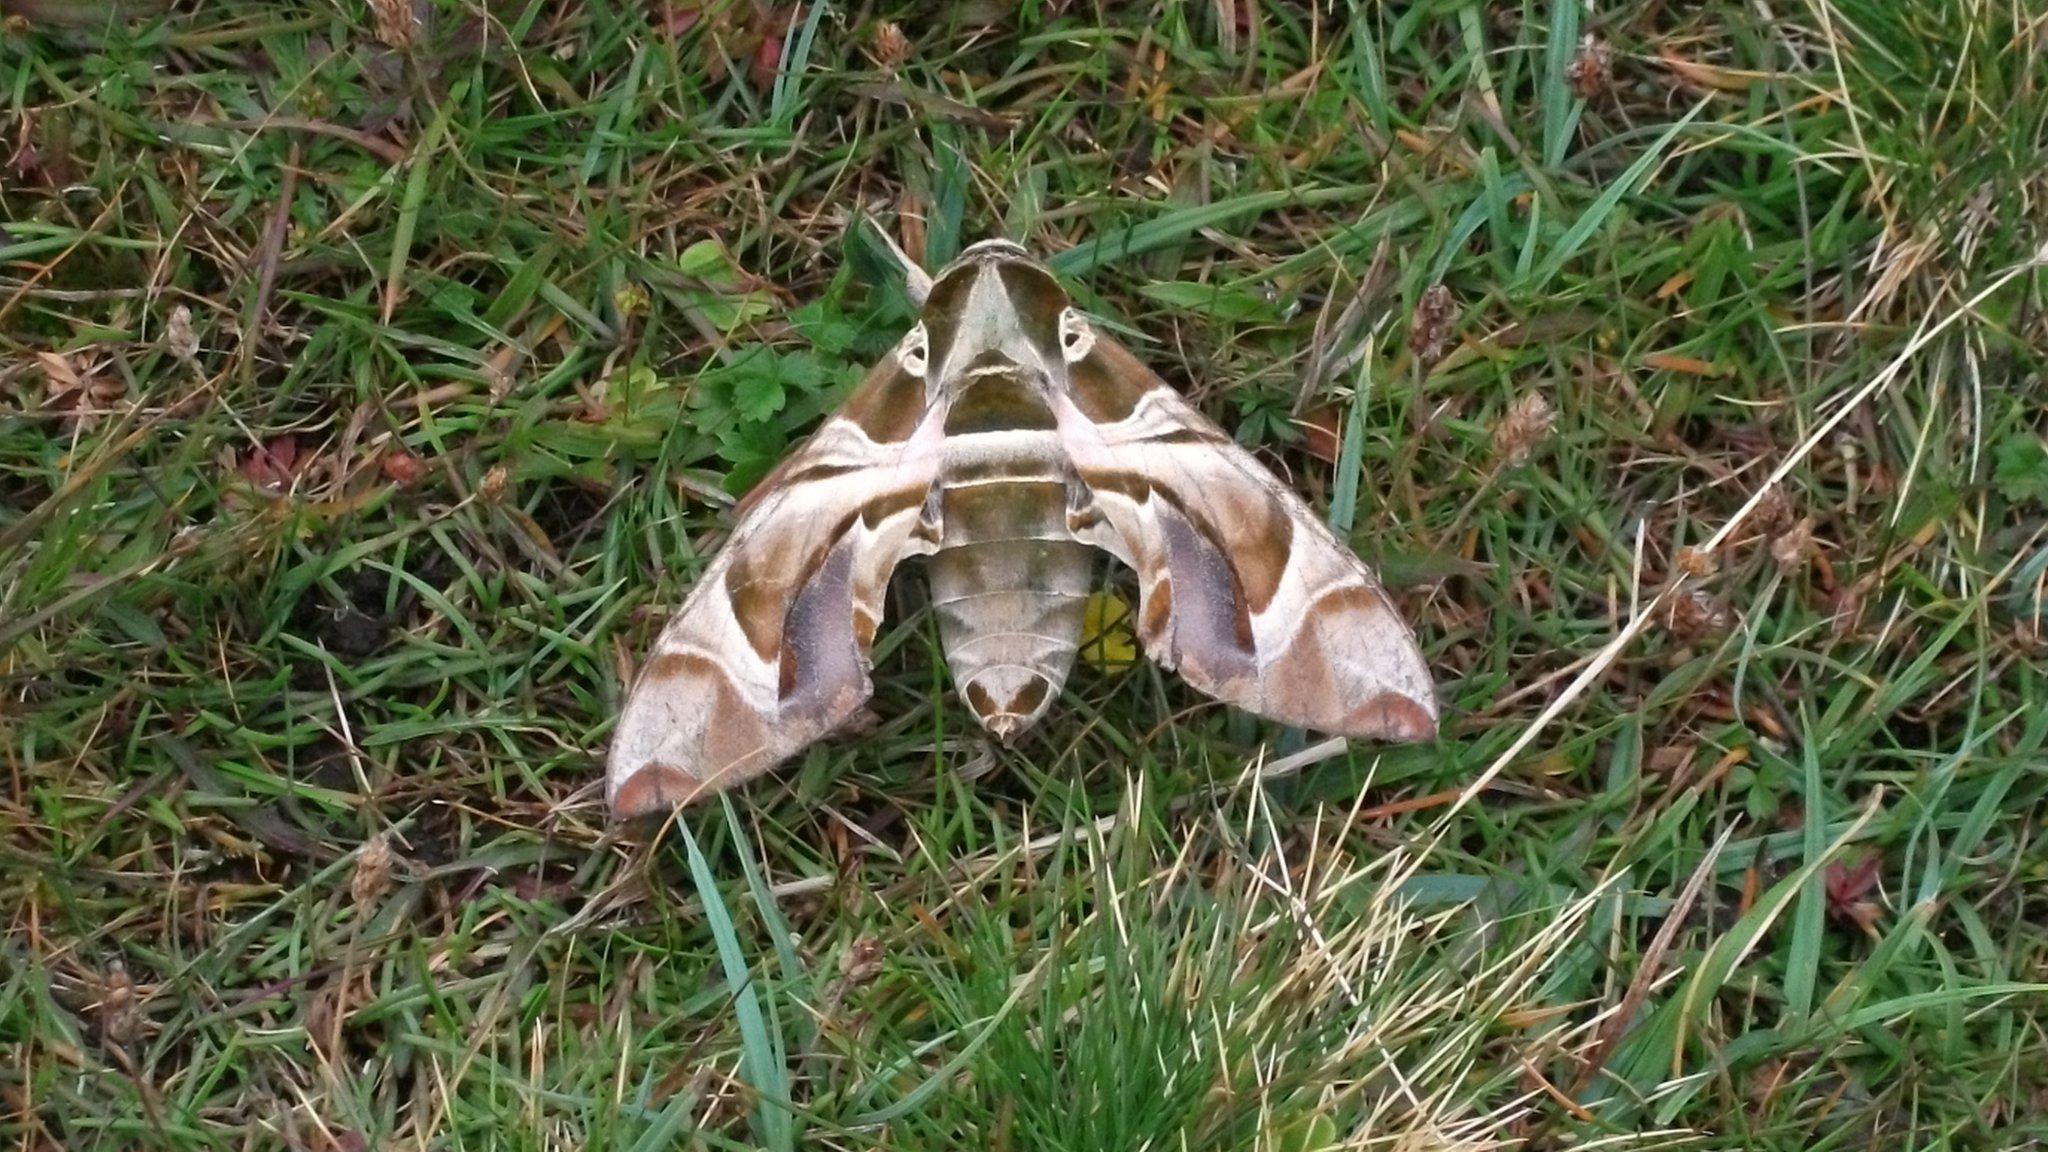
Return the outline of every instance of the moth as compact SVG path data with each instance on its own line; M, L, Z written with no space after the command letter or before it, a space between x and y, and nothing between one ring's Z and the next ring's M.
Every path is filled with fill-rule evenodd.
M993 737L1007 743L1042 717L1058 697L1080 646L1098 550L1135 569L1140 587L1135 630L1147 655L1207 695L1285 724L1340 735L1413 742L1434 736L1438 713L1431 675L1413 636L1369 568L1280 480L1077 310L1048 268L1008 240L977 242L930 280L912 266L912 299L922 294L922 316L824 424L741 501L732 533L658 640L630 688L610 749L606 795L615 819L664 812L757 776L847 722L870 695L869 658L892 572L908 557L924 556L945 659L968 710Z

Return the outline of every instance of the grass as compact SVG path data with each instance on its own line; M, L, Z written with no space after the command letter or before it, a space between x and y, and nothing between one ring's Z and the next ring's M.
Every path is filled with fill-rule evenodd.
M0 1135L15 1148L1550 1148L2007 1149L2048 1137L2044 793L2048 793L2048 356L2041 246L2048 237L2048 18L1992 0L1838 0L1800 5L1336 4L862 6L422 4L423 26L353 3L8 3L0 66ZM909 317L872 219L930 264L987 234L1029 242L1150 362L1289 476L1388 575L1441 677L1449 723L1434 746L1330 748L1208 704L1148 665L1084 667L1056 716L1012 751L985 747L951 695L912 579L878 648L874 728L824 746L665 834L607 829L595 782L623 677L719 538L727 504L828 409Z

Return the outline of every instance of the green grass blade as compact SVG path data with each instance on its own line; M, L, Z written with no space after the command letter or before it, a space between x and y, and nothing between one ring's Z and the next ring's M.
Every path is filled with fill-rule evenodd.
M1790 946L1785 955L1785 997L1787 1014L1797 1020L1811 1012L1821 958L1820 954L1828 907L1824 858L1827 851L1828 795L1823 783L1818 750L1812 740L1801 741L1803 817L1802 822L1802 865L1808 877L1802 885L1793 914ZM1802 727L1811 732L1811 716Z
M763 1147L778 1152L794 1149L794 1116L783 1053L774 1041L759 993L714 873L685 822L675 826L685 846L692 875L723 971L741 1036L745 1079L757 1096L756 1131Z
M409 157L410 169L407 176L393 233L384 286L381 322L389 325L403 289L404 273L426 198L436 156L460 101L456 94L452 93L438 110Z
M1533 292L1547 286L1571 259L1575 257L1620 204L1664 157L1671 143L1712 102L1710 97L1698 102L1680 119L1666 128L1652 145L1606 188L1590 207L1571 224L1531 278L1519 286L1521 290Z
M1547 34L1540 97L1542 119L1543 163L1547 169L1555 170L1562 166L1584 103L1574 91L1570 78L1570 69L1578 54L1580 0L1552 0L1550 7L1550 26Z

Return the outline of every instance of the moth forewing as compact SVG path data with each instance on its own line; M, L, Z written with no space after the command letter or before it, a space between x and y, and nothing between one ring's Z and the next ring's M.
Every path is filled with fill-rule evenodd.
M629 693L611 744L606 792L615 819L665 811L756 776L845 722L870 695L867 660L890 574L902 559L932 549L920 515L936 478L941 430L924 416L922 385L889 360L874 369L837 414L775 471L774 482L750 494L732 534L659 638ZM913 400L906 420L901 405Z
M1438 709L1426 662L1372 573L1288 488L1124 349L1085 322L1045 267L1007 240L975 244L926 284L921 319L817 433L741 504L734 533L660 637L628 696L612 745L607 794L616 818L664 811L757 775L844 723L869 696L868 660L889 576L905 556L926 554L945 655L971 714L1005 740L1036 723L1058 696L1080 644L1096 548L1135 568L1141 585L1137 632L1148 654L1209 695L1279 721L1338 734L1414 741L1434 734Z
M1278 721L1334 734L1400 740L1428 739L1436 731L1437 707L1431 676L1411 632L1385 595L1372 571L1281 481L1113 340L1097 334L1087 356L1074 366L1067 402L1056 406L1062 437L1083 483L1096 497L1100 515L1076 533L1135 567L1140 577L1139 636L1148 653L1208 695Z

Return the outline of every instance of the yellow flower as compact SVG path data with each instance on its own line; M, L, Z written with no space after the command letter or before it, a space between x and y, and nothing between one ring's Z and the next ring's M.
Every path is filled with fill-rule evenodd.
M1137 657L1136 641L1132 628L1130 607L1120 595L1111 591L1098 591L1089 598L1086 608L1081 655L1091 665L1101 671L1122 671L1134 664Z

